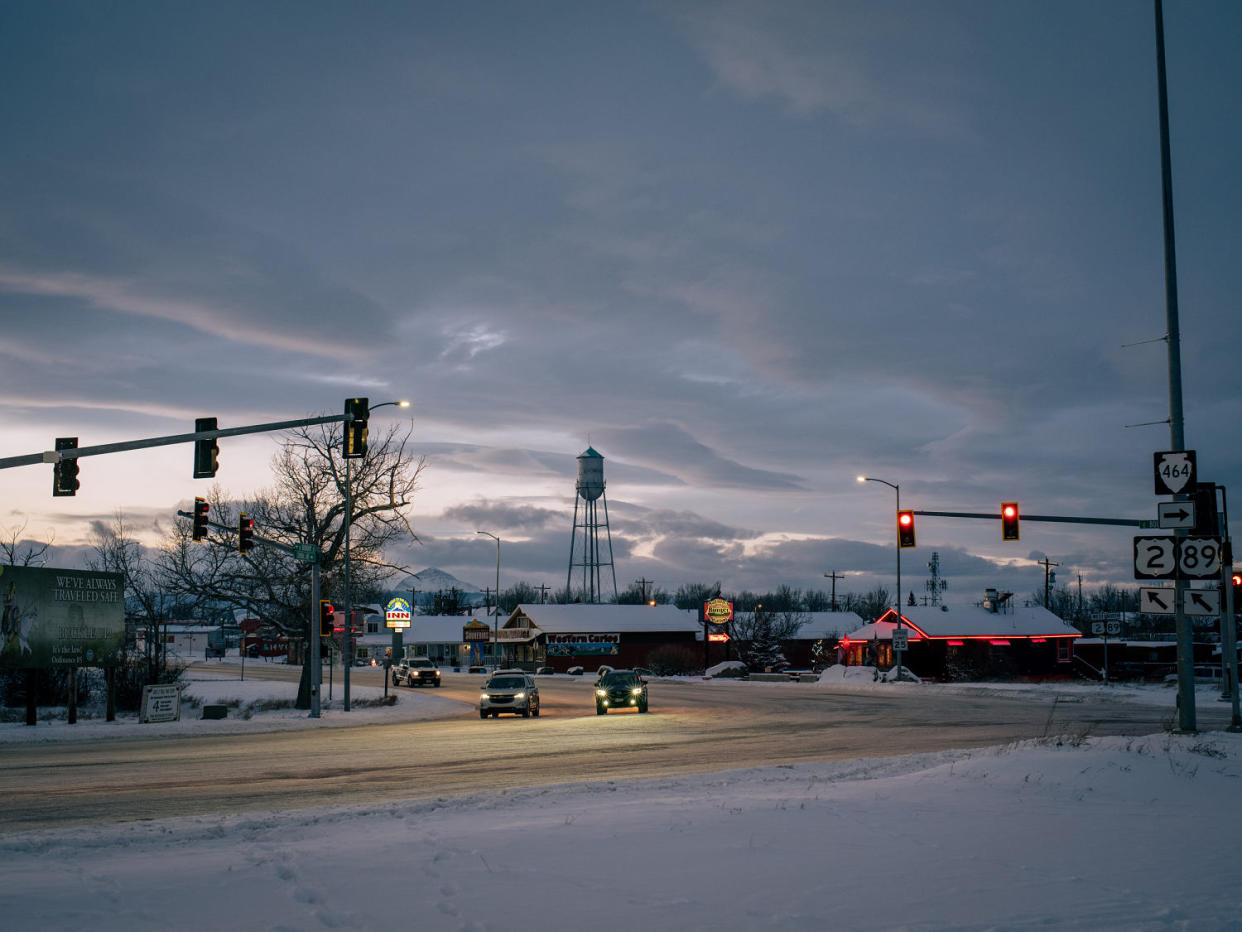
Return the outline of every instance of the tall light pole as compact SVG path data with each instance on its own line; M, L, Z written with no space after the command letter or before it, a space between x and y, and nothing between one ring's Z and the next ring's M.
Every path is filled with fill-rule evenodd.
M500 651L498 635L499 607L499 584L500 550L501 539L497 536L486 531L478 530L476 534L488 536L496 541L496 563L494 621L494 659L498 669Z
M901 560L901 549L900 532L898 529L896 544L896 583L897 589L895 603L897 622L897 627L902 629ZM888 486L896 492L896 513L900 512L900 490L899 485L883 479L861 475L857 477L858 482L877 482ZM895 654L898 681L902 680L902 652L898 649ZM896 514L895 515L895 528L896 526Z
M345 542L344 546L345 580L345 599L344 603L345 625L343 651L343 711L351 711L350 675L353 659L351 581L351 560L350 556L352 513L352 481L351 456L345 456ZM368 412L387 406L409 407L409 400L403 400L377 404L368 406ZM342 427L346 431L351 430L350 423L346 422Z

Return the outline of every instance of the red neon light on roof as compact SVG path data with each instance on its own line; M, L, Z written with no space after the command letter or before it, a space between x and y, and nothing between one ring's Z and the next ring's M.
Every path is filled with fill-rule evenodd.
M1010 641L1006 639L991 639L988 644L995 646L1010 646Z
M1041 637L1039 638L1031 638L1030 641L1032 643L1046 643L1046 638Z
M963 646L964 642L961 640L951 639L946 642L948 646Z

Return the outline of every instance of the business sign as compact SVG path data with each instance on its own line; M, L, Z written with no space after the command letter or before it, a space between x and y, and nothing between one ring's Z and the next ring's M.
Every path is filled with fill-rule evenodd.
M548 656L615 655L619 653L620 633L563 633L563 634L546 634L546 652Z
M387 603L385 611L385 623L387 628L404 630L411 627L411 606L406 600L400 597L395 597Z
M489 626L476 620L473 620L463 627L463 642L486 642L491 640L492 636L492 631Z
M717 643L725 643L730 640L730 636L724 632L718 633L709 633L706 639L710 642Z
M0 566L0 599L4 611L0 623L0 665L16 668L49 668L55 666L104 666L116 662L123 647L125 634L123 578L120 574L91 571L28 567Z
M704 617L707 622L719 626L723 626L733 619L734 607L732 602L718 597L705 601L704 606Z

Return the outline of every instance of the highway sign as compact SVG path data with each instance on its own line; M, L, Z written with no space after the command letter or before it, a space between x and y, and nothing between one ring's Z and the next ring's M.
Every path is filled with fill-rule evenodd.
M1165 451L1154 453L1154 479L1155 495L1173 495L1195 487L1196 479L1196 451Z
M1110 635L1119 635L1121 632L1121 623L1118 621L1108 621L1106 624L1106 633Z
M298 561L312 564L316 562L318 551L314 544L308 543L295 543L293 547L294 556Z
M1186 615L1220 615L1221 592L1217 587L1212 589L1202 589L1188 590L1184 593L1183 610Z
M1159 502L1158 507L1158 526L1162 529L1194 528L1196 521L1196 511L1194 502Z
M1140 612L1148 614L1175 614L1175 590L1170 588L1149 588L1145 587L1140 589Z
M1172 579L1176 577L1177 567L1175 538L1168 536L1153 537L1137 536L1134 539L1134 576L1139 579Z
M1197 579L1213 579L1219 577L1221 572L1221 544L1218 537L1184 537L1177 540L1177 572L1182 578Z
M1105 622L1092 622L1091 629L1093 635L1103 635L1105 632Z

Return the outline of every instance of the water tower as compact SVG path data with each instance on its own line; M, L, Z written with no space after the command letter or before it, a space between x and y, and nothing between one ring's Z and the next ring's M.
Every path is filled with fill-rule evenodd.
M603 473L603 456L590 447L578 457L578 474L571 550L567 578L567 591L572 591L575 568L581 568L581 594L585 602L596 603L601 601L602 589L601 571L606 566L611 574L614 601L617 594ZM601 548L600 533L601 527L604 533L605 554ZM603 521L599 520L598 505L603 502Z

